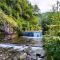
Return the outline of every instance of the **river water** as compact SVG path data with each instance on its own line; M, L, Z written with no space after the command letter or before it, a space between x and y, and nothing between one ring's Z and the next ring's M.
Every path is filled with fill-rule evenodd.
M0 43L0 47L7 48L11 48L11 47L15 49L21 50L25 50L24 49L29 47L27 46L31 46L33 50L37 48L42 48L43 44L42 43L42 37L37 37L39 38L35 37L32 37L34 38L30 37L24 36L22 37L29 40L30 39L31 39L35 41L36 41L38 42L33 45L34 44L26 44L28 45L24 44L26 45L22 44L16 44L4 43Z
M0 43L0 49L1 47L4 48L14 48L12 49L17 50L21 52L22 51L26 49L30 48L30 50L35 52L35 54L41 54L41 56L44 56L45 52L42 46L43 46L42 37L43 36L37 37L36 36L34 37L22 36L23 38L29 40L33 40L37 42L38 43L33 44L35 45L30 44L26 45L22 44L23 45L18 44L14 44L6 43ZM33 54L32 53L32 55L33 55ZM34 58L35 58L35 57L34 56Z

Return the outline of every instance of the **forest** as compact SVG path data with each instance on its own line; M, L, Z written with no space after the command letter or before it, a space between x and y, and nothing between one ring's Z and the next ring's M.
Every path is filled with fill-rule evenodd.
M38 22L39 22L40 18L38 17L39 14L38 13L39 10L38 7L35 5L35 6L32 6L31 3L28 2L27 0L0 0L0 10L1 11L0 14L3 17L1 19L2 20L3 18L6 18L5 20L7 23L10 23L11 25L13 25L13 28L16 23L16 26L15 27L20 27L18 28L19 30L24 31L24 30L28 30L28 29L34 30L36 25L38 25L37 30L40 29L40 26ZM3 16L3 14L5 15ZM12 19L11 21L10 19ZM3 23L3 21L1 21ZM9 20L9 21L6 21ZM37 8L37 9L36 8ZM37 13L36 13L37 12ZM7 18L8 18L8 19ZM13 22L14 22L14 23ZM13 24L12 24L13 23ZM34 27L34 28L33 28Z

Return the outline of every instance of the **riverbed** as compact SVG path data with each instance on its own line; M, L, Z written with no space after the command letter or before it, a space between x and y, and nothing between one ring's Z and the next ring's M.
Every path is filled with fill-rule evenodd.
M1 54L0 55L0 59L4 59L3 58L7 59L7 55L8 57L8 59L14 58L12 57L13 55L17 60L21 58L19 57L25 53L27 54L28 53L32 56L30 57L34 59L35 57L36 59L36 54L41 54L41 56L44 56L45 53L43 47L39 46L34 46L28 45L30 46L23 45L11 44L6 44L8 43L2 44L1 42L0 46L1 50L0 48L0 53L3 53ZM14 56L14 54L18 55L16 56ZM11 58L9 58L10 56ZM10 54L11 52L11 55ZM22 54L21 55L21 53L22 53ZM5 57L6 57L6 58L5 58Z
M26 60L26 58L29 54L30 58L34 59L35 58L36 59L36 54L40 54L41 56L44 56L45 55L45 52L43 48L43 42L42 42L42 38L40 37L37 38L37 37L33 37L33 38L32 37L27 37L26 36L24 37L25 36L21 37L23 41L24 40L24 41L29 41L27 43L29 42L30 44L18 44L17 43L16 44L14 43L13 45L12 43L0 43L0 52L1 52L0 57L1 60L5 60L3 58L5 58L6 60L9 60L9 59L11 60L12 58L13 60L17 60L20 59L20 56L26 54L26 57L24 59ZM33 40L35 43L34 44L30 43L30 41L32 41ZM27 53L29 53L27 54ZM10 55L10 54L12 54ZM16 54L16 55L15 55ZM13 56L13 57L12 57ZM5 57L6 57L6 58ZM41 59L42 59L42 58Z

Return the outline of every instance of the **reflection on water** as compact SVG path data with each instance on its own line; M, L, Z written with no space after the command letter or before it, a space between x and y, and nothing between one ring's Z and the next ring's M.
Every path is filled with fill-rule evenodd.
M42 30L41 32L37 31L32 31L34 32L23 32L23 36L32 37L41 37L42 35Z
M42 30L41 32L35 31L33 32L23 32L23 34L22 38L24 38L23 41L24 39L27 43L27 41L32 42L29 44L32 44L40 46L42 43ZM33 40L34 43L32 43Z

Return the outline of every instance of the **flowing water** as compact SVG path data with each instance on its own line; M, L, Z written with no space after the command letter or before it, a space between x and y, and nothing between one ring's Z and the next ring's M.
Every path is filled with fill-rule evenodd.
M10 43L0 43L0 48L6 48L6 49L12 48L13 50L18 51L21 53L22 52L23 53L23 52L26 53L29 50L28 54L30 52L30 54L32 58L36 58L36 54L40 54L41 56L44 56L45 52L42 46L43 46L43 42L42 42L42 35L40 35L38 38L37 35L34 35L34 37L29 37L29 36L22 36L24 39L31 40L35 41L36 43L33 45L33 44L28 44L28 45L25 44L25 45L24 44L10 44ZM1 55L0 55L0 60L3 60L1 59ZM5 54L2 54L2 56ZM18 59L16 59L16 58L14 59L15 60L15 59L18 60ZM19 56L21 55L19 54ZM11 49L10 50L11 51ZM2 52L4 52L2 51ZM22 52L22 51L24 51ZM32 51L30 52L30 51ZM31 52L33 52L31 53ZM9 60L7 59L7 60ZM23 54L22 54L23 55ZM27 60L27 59L26 59ZM41 59L40 60L41 60Z

